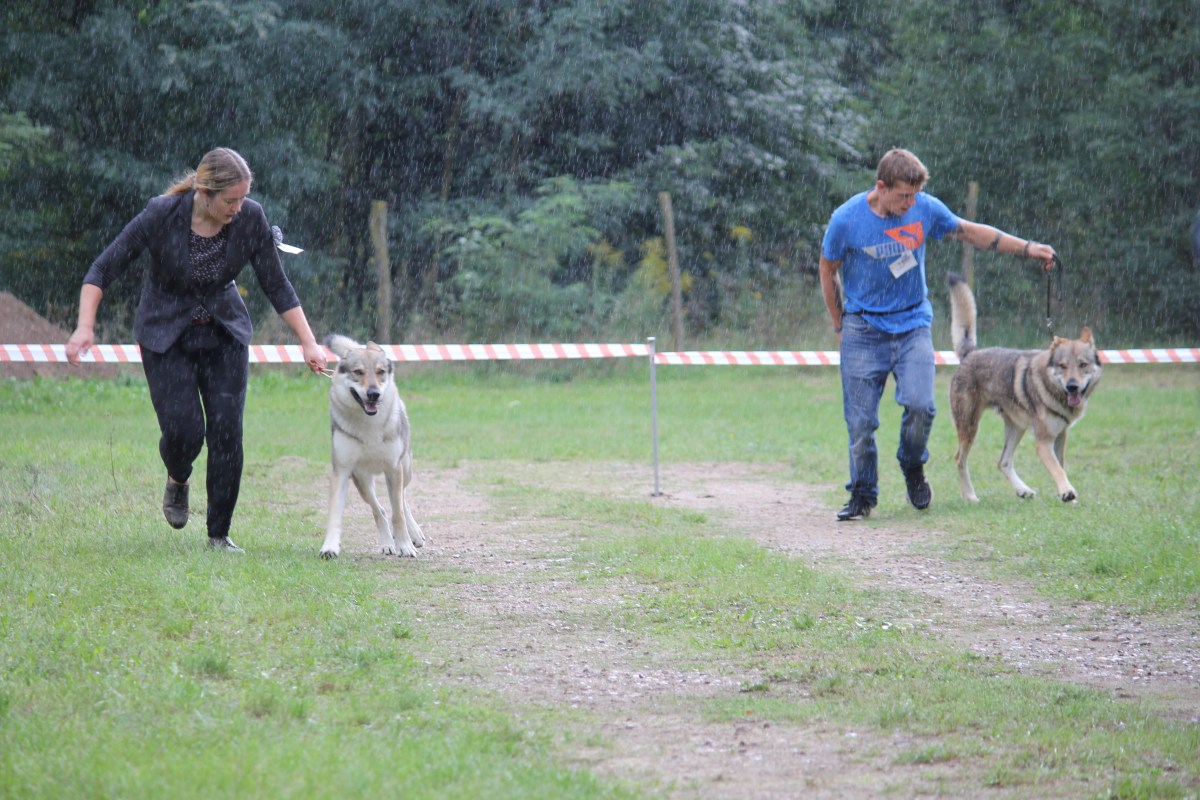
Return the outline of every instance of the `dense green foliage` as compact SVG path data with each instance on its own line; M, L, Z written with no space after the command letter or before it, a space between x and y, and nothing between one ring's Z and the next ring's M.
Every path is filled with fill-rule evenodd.
M648 4L622 0L571 0L550 4L498 0L357 0L345 3L259 0L25 0L0 10L0 215L0 285L59 321L69 321L85 266L148 199L215 145L242 150L256 172L255 194L304 254L287 262L316 326L360 335L374 330L374 276L366 221L371 200L388 201L396 338L636 338L668 331L659 192L671 192L685 280L689 335L715 339L732 331L756 347L794 344L814 301L816 260L823 223L839 200L869 184L872 166L886 146L905 145L920 154L935 175L929 188L961 213L967 181L981 183L978 219L1056 245L1068 266L1060 324L1091 323L1106 346L1190 342L1200 330L1200 278L1188 246L1188 229L1200 205L1200 15L1196 0L967 2L835 3L824 0ZM1021 318L1034 330L1042 317L1040 275L1003 257L978 260L981 298L997 329ZM103 318L112 336L127 335L133 280L110 295ZM958 247L934 245L930 280L936 297L943 270L958 263ZM265 302L252 290L253 310L266 317Z

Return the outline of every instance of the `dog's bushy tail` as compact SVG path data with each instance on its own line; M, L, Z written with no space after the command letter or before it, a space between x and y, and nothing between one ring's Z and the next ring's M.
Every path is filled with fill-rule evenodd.
M333 352L339 358L344 358L349 352L359 349L363 346L351 338L338 334L331 334L325 338L323 344Z
M975 300L969 285L959 274L951 272L946 278L950 288L951 308L951 329L954 351L960 360L977 348L976 331L977 310Z

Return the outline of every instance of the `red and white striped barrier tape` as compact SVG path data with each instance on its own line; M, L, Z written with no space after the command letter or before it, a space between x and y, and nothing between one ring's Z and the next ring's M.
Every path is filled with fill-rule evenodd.
M656 353L655 363L669 365L802 366L840 365L840 353L835 351L684 351ZM1099 353L1102 363L1118 364L1200 363L1200 348L1159 348L1155 349L1136 349L1104 350ZM960 361L953 351L936 351L934 355L936 365L956 365Z
M0 344L0 362L62 363L66 363L65 345L57 344L52 345L40 344ZM94 345L87 355L81 357L81 363L141 363L140 348L136 345Z
M649 356L649 346L644 344L417 344L413 345L385 345L384 349L395 361L412 362L621 358ZM838 351L679 351L655 353L655 364L667 365L800 366L832 366L841 363ZM1151 349L1121 349L1100 351L1101 361L1112 364L1182 364L1200 363L1200 348L1155 348ZM66 363L65 346L60 344L2 344L0 348L0 362ZM142 362L138 345L96 345L81 359L81 363L121 364ZM305 361L299 345L253 345L250 349L250 363L269 364L301 364ZM936 351L935 364L953 365L959 362L953 351Z
M477 361L500 360L576 359L644 357L649 354L649 346L644 344L569 344L442 344L384 345L384 349L395 361ZM0 362L66 363L65 345L57 344L0 344ZM95 345L80 359L81 363L141 363L141 352L137 344ZM249 363L282 364L301 364L305 362L300 345L251 345ZM329 352L330 360L336 360L336 356Z
M738 365L761 366L821 366L836 365L840 363L839 353L834 351L679 351L656 353L655 360L656 364L673 365Z
M1185 363L1200 363L1200 348L1161 348L1157 349L1139 349L1105 350L1100 353L1102 361L1106 363L1126 364Z
M462 344L388 345L383 348L395 361L477 361L500 360L575 359L642 357L649 355L649 346L644 344Z

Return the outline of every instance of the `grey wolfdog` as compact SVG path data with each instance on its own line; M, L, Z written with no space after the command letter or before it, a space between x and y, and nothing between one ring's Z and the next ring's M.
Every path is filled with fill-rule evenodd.
M334 559L340 554L342 522L350 479L371 509L378 532L378 549L382 554L416 557L416 547L424 546L424 538L405 501L405 490L412 482L409 418L394 382L393 364L382 349L372 341L364 346L344 336L332 335L324 343L340 359L331 380L330 399L332 438L332 472L327 533L320 552L321 558ZM376 495L375 477L384 474L391 506L390 521Z
M963 499L978 502L969 474L967 460L985 409L996 408L1005 423L1004 445L998 465L1020 498L1032 498L1036 493L1017 476L1013 463L1015 449L1027 430L1034 430L1038 455L1055 482L1058 497L1065 502L1074 502L1078 495L1063 469L1068 429L1084 415L1090 395L1101 377L1102 369L1090 329L1083 326L1079 340L1055 337L1047 350L1021 350L1006 348L976 349L976 304L970 288L957 273L948 275L951 300L951 326L954 348L961 362L951 381L950 400L959 443L955 457Z

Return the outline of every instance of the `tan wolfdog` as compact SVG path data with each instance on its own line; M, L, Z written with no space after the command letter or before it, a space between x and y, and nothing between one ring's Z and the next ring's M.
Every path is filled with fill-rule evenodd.
M1034 431L1038 455L1055 482L1058 497L1066 503L1077 500L1077 492L1067 478L1064 463L1068 429L1084 415L1089 397L1101 377L1102 369L1090 329L1084 326L1078 339L1054 338L1048 350L1021 350L1005 348L976 349L976 304L970 288L957 273L948 275L951 299L951 326L954 348L961 362L951 381L950 402L959 442L956 458L961 494L968 501L978 502L969 474L967 459L985 409L996 408L1005 423L1004 447L997 465L1021 498L1033 497L1036 493L1019 478L1013 466L1015 449L1027 430Z

